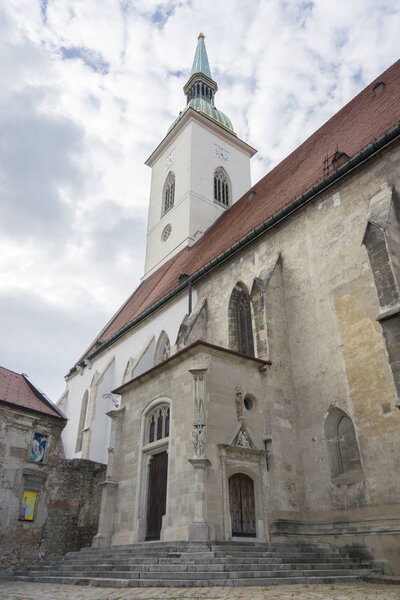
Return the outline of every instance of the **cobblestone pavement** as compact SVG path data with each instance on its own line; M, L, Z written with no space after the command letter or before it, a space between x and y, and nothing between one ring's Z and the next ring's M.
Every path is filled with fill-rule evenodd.
M124 588L120 589L112 588L100 588L80 586L0 581L0 600L11 600L180 600L400 600L400 586L376 584L295 585L287 586L248 587L178 588Z

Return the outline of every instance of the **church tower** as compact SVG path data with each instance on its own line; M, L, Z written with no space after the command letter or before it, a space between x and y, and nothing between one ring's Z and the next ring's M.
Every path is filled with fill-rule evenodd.
M250 188L250 158L255 154L256 150L238 138L228 117L215 107L214 98L218 88L217 84L212 78L204 40L204 34L200 33L189 79L184 87L187 103L185 108L171 126L165 137L146 162L152 170L147 232L147 242L144 279L184 247L193 245L218 218Z

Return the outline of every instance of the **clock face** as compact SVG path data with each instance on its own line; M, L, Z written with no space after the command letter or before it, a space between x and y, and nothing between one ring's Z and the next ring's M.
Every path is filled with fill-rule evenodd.
M172 166L175 161L176 150L174 148L168 155L165 160L165 170L167 170Z
M218 159L223 162L229 162L229 152L225 149L215 144L215 154Z

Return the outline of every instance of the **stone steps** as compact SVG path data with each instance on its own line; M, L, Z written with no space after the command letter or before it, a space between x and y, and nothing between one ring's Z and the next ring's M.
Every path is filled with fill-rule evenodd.
M242 558L239 553L234 555L222 556L216 557L212 555L191 557L181 556L162 557L158 558L154 557L140 557L134 556L129 559L121 559L110 557L99 560L77 559L69 560L65 558L60 562L77 566L84 565L98 565L115 564L119 565L128 564L199 564L257 564L280 563L284 562L289 563L307 562L314 563L327 562L340 565L345 561L351 561L354 559L335 556L313 555L294 555L290 554L282 555L262 556L248 557ZM51 561L45 564L59 565L60 561Z
M188 573L201 571L208 572L225 572L233 570L236 571L268 571L279 570L283 571L292 570L331 570L346 569L348 570L362 568L368 568L368 565L364 563L354 563L347 561L340 565L327 563L307 563L287 564L283 563L239 564L232 565L228 564L216 564L186 565L175 564L171 565L164 564L154 565L97 565L97 569L86 565L82 565L73 568L68 564L61 564L57 566L57 572L64 574L77 574L84 571L97 572L109 572L114 574L118 571L123 571L127 573L132 572L180 572ZM49 575L53 573L55 567L48 565L32 567L29 571L20 571L20 574L26 575L29 573L36 574L36 573Z
M161 572L151 571L125 571L105 572L101 570L92 570L88 571L84 570L69 570L62 573L62 577L78 577L109 578L112 573L113 578L122 579L153 579L158 576L164 579L210 579L215 580L221 578L238 579L243 576L243 571L165 571ZM312 569L296 570L292 569L282 570L249 570L245 572L248 578L283 577L303 576L304 577L327 577L332 576L332 570L316 570ZM45 575L41 572L35 573L28 572L21 572L22 576L42 577L43 575L47 577L56 577L61 574L58 572L51 571ZM335 571L334 575L342 576L355 575L352 569L339 569ZM369 570L364 570L363 575L369 574Z
M89 549L71 553L60 559L48 561L39 566L21 570L13 575L13 580L46 583L63 583L109 587L188 586L241 585L275 585L285 583L326 583L346 581L360 581L363 577L370 576L372 572L369 564L342 554L326 545L247 542L186 542L170 543L154 542L137 544L130 546Z
M256 586L300 584L311 584L354 583L361 581L361 576L355 576L350 576L308 577L264 578L256 579L252 578L232 579L203 580L195 579L178 580L152 579L122 579L112 578L108 579L96 578L56 577L38 577L34 581L38 583L56 583L78 585L86 585L96 587L197 587L228 586ZM30 582L34 580L29 576L21 576L15 575L12 580Z
M109 558L114 558L120 560L130 560L135 557L140 558L144 556L149 559L153 558L157 559L166 558L171 559L176 558L180 560L192 559L194 560L211 557L214 558L223 558L227 557L232 558L248 559L259 558L272 558L278 556L284 558L292 559L298 556L304 556L312 559L316 559L322 556L330 559L340 558L340 555L336 553L318 552L295 552L290 550L278 552L265 552L259 551L243 553L235 547L235 550L223 551L216 551L192 552L191 553L181 552L158 553L154 551L147 553L142 552L138 553L123 554L117 553L106 553L92 558L87 552L85 555L67 555L68 559L72 561L79 561L89 559L93 561L105 560Z

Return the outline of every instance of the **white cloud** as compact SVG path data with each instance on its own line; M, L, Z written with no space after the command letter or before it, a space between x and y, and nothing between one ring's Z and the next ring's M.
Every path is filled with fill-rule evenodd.
M190 70L198 32L204 30L213 75L220 85L215 104L230 117L238 134L260 150L253 160L253 182L260 178L376 76L397 59L400 10L393 2L365 0L264 1L181 0L9 0L0 11L1 77L0 106L2 117L0 128L0 270L0 296L3 333L0 350L4 366L31 374L53 399L63 390L63 376L112 314L137 285L142 272L150 172L143 164L185 104L182 89ZM13 335L12 349L6 341Z

